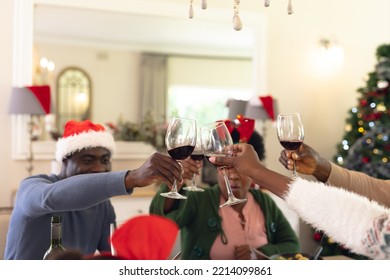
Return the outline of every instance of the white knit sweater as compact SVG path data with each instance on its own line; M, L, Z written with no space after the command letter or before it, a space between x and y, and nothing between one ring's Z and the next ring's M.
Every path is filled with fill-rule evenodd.
M373 201L368 200L367 198L354 193L318 182L307 181L301 178L298 178L290 184L288 193L285 194L284 198L288 206L295 211L300 216L302 220L310 224L315 228L323 231L338 243L342 244L354 252L368 257L374 259L390 259L390 209L384 207Z

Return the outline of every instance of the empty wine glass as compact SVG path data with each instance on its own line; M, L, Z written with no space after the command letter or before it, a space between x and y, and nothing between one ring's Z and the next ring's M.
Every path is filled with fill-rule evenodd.
M232 150L233 142L230 134L224 122L215 122L201 127L201 143L204 155L207 159L212 156L217 157L222 157L231 156L233 152ZM226 166L217 166L223 174L228 195L228 200L223 204L219 206L222 207L242 203L246 201L246 199L239 199L235 197L232 191L229 180L226 173Z
M193 152L190 157L192 160L197 161L203 161L204 157L203 151L201 146L200 135L198 135L197 138L196 144ZM191 185L183 188L184 190L191 191L204 192L204 189L200 187L197 186L196 179L196 173L194 173L191 181Z
M302 122L299 113L287 113L285 114L279 114L277 120L277 133L278 139L281 145L286 149L290 151L294 151L298 149L302 145L304 138L304 130ZM294 178L297 177L295 162L293 159L293 173L292 175Z
M195 147L197 134L197 130L196 121L192 119L180 118L175 117L170 120L165 137L165 141L168 153L173 159L178 160L183 160L191 155ZM187 197L182 195L178 193L177 188L176 179L174 179L174 183L170 192L162 193L161 192L161 196L176 199L186 199Z

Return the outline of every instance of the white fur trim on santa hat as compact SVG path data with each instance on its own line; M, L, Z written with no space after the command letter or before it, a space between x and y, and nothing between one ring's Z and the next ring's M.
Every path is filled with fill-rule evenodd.
M57 141L56 148L56 160L61 162L66 156L86 148L102 147L107 149L113 154L115 151L115 142L113 136L109 132L103 131L97 131L89 130L91 131L81 133L71 136L61 138Z
M305 180L301 178L298 178L290 184L289 192L285 194L284 198L287 205L298 214L300 218L314 227L323 231L335 241L342 244L353 252L375 258L374 254L367 247L364 240L367 238L367 234L371 231L374 223L378 218L390 214L390 210L375 202L355 193L350 192L344 189L326 185L322 183Z

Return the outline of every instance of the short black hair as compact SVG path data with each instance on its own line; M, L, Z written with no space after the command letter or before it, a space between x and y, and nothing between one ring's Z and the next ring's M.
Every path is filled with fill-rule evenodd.
M264 140L262 136L256 131L254 131L247 143L253 146L258 155L258 156L260 160L264 160L265 158L265 153Z
M265 157L264 138L255 130L254 130L251 136L247 142L248 144L252 145L257 153L260 160L263 160ZM240 134L237 129L234 129L231 133L232 139L234 143L239 143L240 141Z

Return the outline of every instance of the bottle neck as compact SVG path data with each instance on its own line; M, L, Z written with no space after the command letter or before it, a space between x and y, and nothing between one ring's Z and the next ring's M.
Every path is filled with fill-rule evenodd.
M54 246L62 245L62 224L60 223L53 223L51 226L51 245Z

